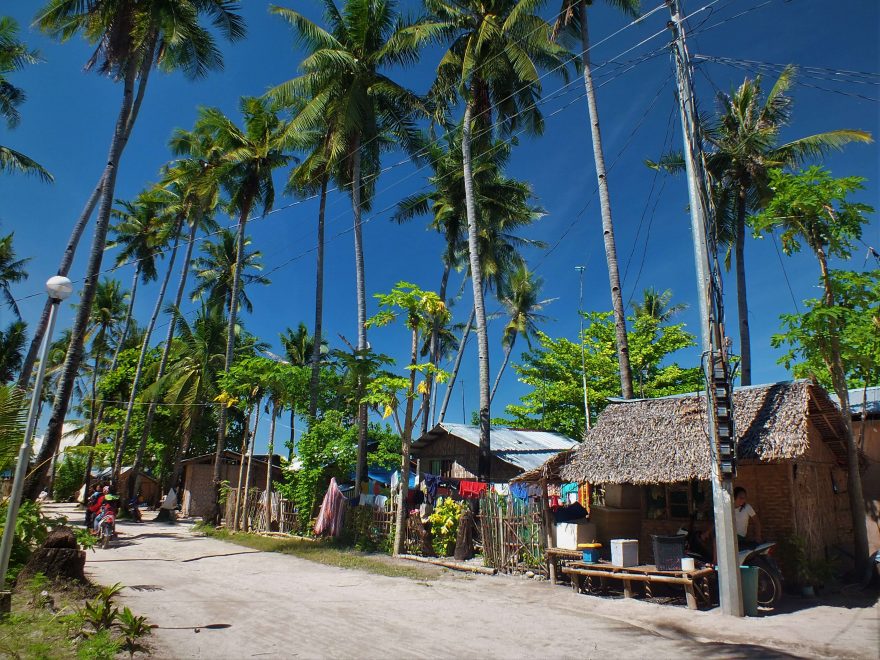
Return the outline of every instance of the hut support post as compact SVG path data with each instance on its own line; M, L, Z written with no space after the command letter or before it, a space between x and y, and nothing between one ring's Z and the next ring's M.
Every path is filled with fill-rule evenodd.
M547 549L556 547L555 530L548 505L548 494L546 478L542 478L540 482L541 488L541 508L546 535ZM556 585L556 560L549 552L545 552L545 558L548 563L548 569L551 585Z

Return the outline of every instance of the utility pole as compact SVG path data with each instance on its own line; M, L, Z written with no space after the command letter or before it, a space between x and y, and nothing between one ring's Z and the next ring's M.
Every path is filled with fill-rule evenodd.
M681 0L665 0L671 12L671 20L667 25L674 36L673 49L676 68L688 185L694 251L698 284L704 371L707 385L706 395L709 445L712 469L712 488L718 563L720 602L724 615L743 616L743 608L738 556L738 543L733 521L732 481L736 471L736 435L734 429L732 386L724 329L723 302L716 243L710 215L713 211L708 193L699 125L695 102L692 69L686 45Z
M583 325L583 278L585 270L585 266L575 266L575 270L579 272L579 283L580 289L578 311L580 332L579 336L579 340L581 351L581 369L585 415L585 428L588 432L591 428L589 402L586 377L585 362L584 330Z

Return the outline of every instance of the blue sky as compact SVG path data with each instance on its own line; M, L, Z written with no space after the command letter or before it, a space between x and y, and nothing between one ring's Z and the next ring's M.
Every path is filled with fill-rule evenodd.
M632 48L663 28L669 16L665 9L599 43L629 22L603 3L590 9L594 66L617 59L596 71L599 104L625 300L636 299L647 285L674 291L676 300L691 304L681 318L696 333L695 283L685 180L657 178L642 162L682 143L670 59L666 51L633 67L630 63L665 46L666 32ZM52 186L21 177L0 177L0 231L15 231L17 252L30 258L31 279L14 290L18 298L41 292L44 279L55 272L69 229L101 172L121 93L119 85L81 69L92 50L81 39L58 45L29 27L40 2L16 2L2 9L20 22L26 42L40 50L45 62L16 75L13 81L28 92L21 125L14 131L1 130L2 143L23 151L43 163L57 178ZM821 0L688 0L686 13L713 4L691 18L692 54L824 69L799 79L793 123L782 139L838 128L857 128L880 134L879 88L862 77L836 77L823 70L880 72L880 5L862 0L839 0L832 10ZM544 81L546 132L541 138L521 137L511 159L509 174L529 182L547 215L526 232L551 247L525 255L545 281L544 297L557 299L547 308L549 335L577 337L578 280L575 265L585 264L585 309L611 309L583 87L549 76ZM246 41L223 46L226 68L197 83L155 72L120 170L116 196L129 199L155 178L159 167L170 158L165 143L175 127L191 128L199 105L217 106L235 116L240 95L260 95L269 87L294 76L299 59L290 28L260 0L248 0L242 10L249 28ZM300 202L278 195L278 211L248 227L273 284L249 291L256 311L244 319L248 329L278 348L278 332L301 321L313 323L316 201ZM420 220L401 227L389 221L393 206L402 197L423 188L428 171L414 167L396 153L387 155L384 166L397 165L380 178L372 212L364 217L367 292L385 292L402 278L435 290L441 274L441 242ZM816 295L817 267L808 254L779 258L771 239L747 243L754 383L788 378L768 340L778 328L778 314L794 311L796 303ZM328 201L325 329L332 344L356 335L354 269L350 199L337 192ZM861 200L877 206L878 150L876 144L852 146L824 161L835 175L859 175L868 179ZM754 72L714 62L701 62L696 77L701 108L711 112L716 90L729 91ZM477 349L471 341L447 419L456 423L477 407ZM418 92L426 91L441 51L429 48L415 67L391 73ZM370 331L374 349L403 358L409 343L402 332L388 328ZM492 411L498 415L525 390L510 369L502 382ZM135 312L142 321L150 315L156 285L141 288ZM501 320L490 325L493 375L501 360ZM24 319L34 323L44 302L40 294L20 301ZM737 341L733 282L728 286L728 333ZM91 228L70 274L74 281L83 275ZM880 249L880 221L875 217L865 232L864 242ZM865 269L867 249L859 245L847 267ZM453 313L463 322L469 309L469 284ZM318 19L318 2L286 3ZM128 287L132 266L114 272ZM59 329L73 322L69 307L59 319ZM698 361L697 350L677 356L680 362ZM11 312L1 309L0 326L10 322ZM461 273L449 285L454 292L461 283ZM544 14L552 18L557 6L549 4ZM646 0L645 12L662 3ZM416 11L415 2L404 2L403 9ZM113 254L106 255L105 268L112 266Z

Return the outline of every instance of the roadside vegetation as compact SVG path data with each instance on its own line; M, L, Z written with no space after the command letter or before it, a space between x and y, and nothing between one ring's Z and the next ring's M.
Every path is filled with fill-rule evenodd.
M419 581L429 581L437 579L444 571L443 569L411 564L405 560L390 559L386 556L361 552L334 544L328 541L315 541L293 538L271 537L248 533L233 533L225 529L201 524L196 530L207 536L264 552L273 552L291 555L325 565L357 570L388 577L403 578Z

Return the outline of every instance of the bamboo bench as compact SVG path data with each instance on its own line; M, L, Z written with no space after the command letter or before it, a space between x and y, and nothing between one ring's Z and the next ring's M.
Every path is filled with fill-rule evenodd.
M545 556L548 564L550 580L551 584L555 585L557 576L559 572L559 563L563 561L568 562L582 560L583 556L582 551L562 548L547 548L545 552Z
M684 587L688 608L697 610L700 602L710 603L709 580L715 572L713 568L702 568L691 570L660 571L653 565L643 565L627 567L618 567L606 562L588 563L575 561L562 568L562 572L570 576L573 587L576 593L594 591L593 578L599 578L600 588L604 588L606 580L617 579L623 582L624 597L633 598L633 582L639 582L644 584L647 597L651 597L651 583L678 584Z

